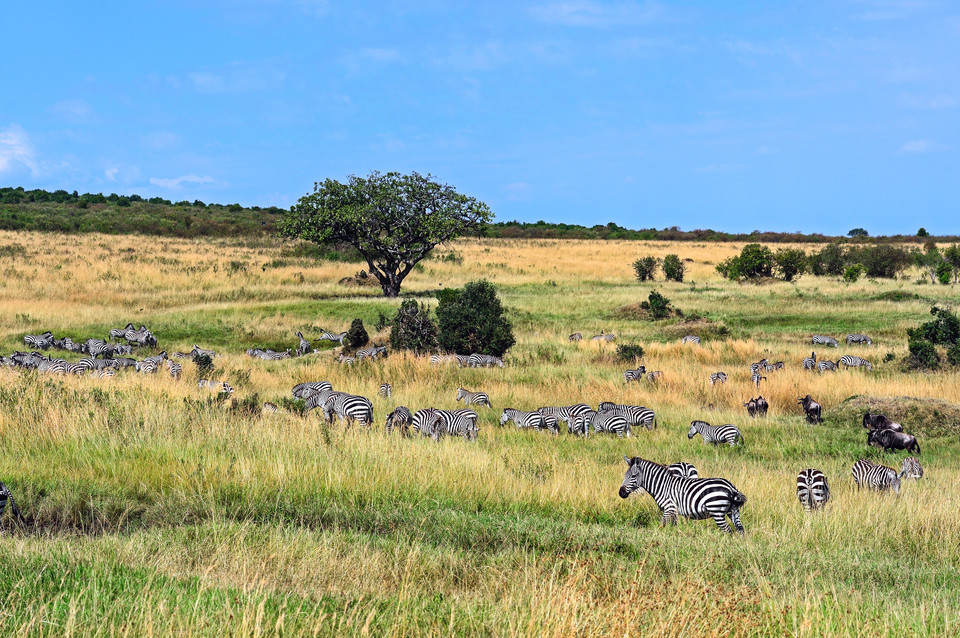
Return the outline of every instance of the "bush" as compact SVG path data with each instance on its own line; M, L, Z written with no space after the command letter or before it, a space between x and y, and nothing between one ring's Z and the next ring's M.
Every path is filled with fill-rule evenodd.
M808 259L811 273L817 276L840 276L844 274L845 264L845 249L839 243L833 242L824 247L818 252L812 252Z
M353 321L345 339L346 344L353 349L358 349L364 347L369 341L369 337L364 327L362 320L356 317Z
M807 266L807 257L804 251L800 249L795 249L785 248L777 251L774 257L775 264L780 277L784 280L789 282L806 272Z
M660 263L658 258L648 256L636 260L633 264L637 279L642 282L649 280L653 280L655 272Z
M438 294L439 302L436 313L439 330L438 340L440 345L444 350L461 354L481 353L500 357L515 343L511 322L504 316L504 309L496 293L495 287L489 281L482 280L466 284L462 289L445 289Z
M929 312L936 318L934 320L923 324L914 329L909 330L908 334L911 339L916 338L931 342L933 344L950 346L960 342L960 318L948 310L933 306Z
M774 261L774 256L768 247L756 243L745 245L739 256L729 258L717 265L717 271L726 278L733 280L753 279L772 276Z
M949 364L955 366L960 366L960 341L947 349L946 355L946 359Z
M670 254L664 258L662 267L664 275L667 280L671 280L679 282L683 282L685 271L685 267L683 263L676 254Z
M653 319L661 319L669 317L672 313L672 309L670 306L670 300L656 291L651 291L649 295L646 308L650 313Z
M937 280L944 285L948 285L950 284L953 271L951 264L946 261L942 261L937 265L935 273Z
M642 346L635 344L619 344L616 349L617 359L625 361L634 361L643 358L644 354L644 350Z
M847 235L851 237L869 237L869 232L862 228L855 228L848 231Z
M918 237L928 237L929 235L928 231L923 227L922 227L918 229L917 234Z
M939 367L940 359L938 354L934 345L928 341L920 339L911 338L908 343L908 347L910 352L910 362L913 367L927 369L935 369Z
M843 280L849 283L854 283L862 276L865 270L862 264L854 264L847 267L843 272Z
M208 378L214 369L213 361L210 355L204 354L194 354L192 360L197 367L199 376L202 378Z
M437 329L436 324L430 319L428 307L411 299L403 301L391 323L390 343L393 350L412 350L418 354L436 350L438 346Z
M894 278L912 264L913 260L910 252L902 248L886 244L858 247L849 251L847 257L847 263L857 263L862 264L868 277L875 278Z

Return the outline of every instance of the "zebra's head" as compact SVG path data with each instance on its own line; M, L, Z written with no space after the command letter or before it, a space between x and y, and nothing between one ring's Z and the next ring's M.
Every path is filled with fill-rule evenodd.
M697 433L697 422L692 422L690 428L688 432L688 439L692 439Z
M456 401L460 401L464 396L466 394L466 390L463 388L458 388L457 393Z
M624 459L627 465L627 469L625 475L624 480L618 492L619 496L624 500L633 492L639 488L640 472L639 457L630 458L625 456Z
M512 409L508 408L503 410L499 423L501 427L505 425L510 419L510 414L512 411Z

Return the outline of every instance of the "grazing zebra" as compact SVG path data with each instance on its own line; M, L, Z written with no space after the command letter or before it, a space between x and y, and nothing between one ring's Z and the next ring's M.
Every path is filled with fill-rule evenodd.
M269 361L276 360L288 359L292 357L290 348L283 352L279 352L268 349L259 353L258 358Z
M456 354L453 355L454 359L459 367L468 367L470 362L470 355L460 355Z
M805 469L800 471L797 477L797 496L806 511L822 508L826 504L830 497L830 491L826 476L823 472L817 469Z
M624 377L627 384L631 381L638 381L638 382L642 379L646 372L646 367L642 365L636 369L629 369L624 372Z
M647 374L647 379L651 382L657 382L662 378L663 374L661 370L652 371Z
M680 341L681 344L692 343L699 345L701 344L701 337L694 335L687 335L682 337Z
M622 416L632 425L643 425L649 430L657 428L658 424L654 411L643 406L627 405L615 404L611 402L601 402L598 407L598 412L613 412Z
M903 460L902 470L899 475L900 478L915 479L922 478L924 472L922 466L916 457L908 457Z
M46 331L40 335L26 335L23 339L24 344L29 347L35 349L40 349L45 350L51 347L54 337L50 331Z
M679 516L697 520L712 518L723 532L732 532L725 518L729 517L738 533L743 534L744 528L740 519L739 510L748 500L729 480L718 478L691 479L675 476L666 466L637 457L632 458L624 457L628 466L623 483L618 492L620 497L624 499L639 488L650 494L662 512L661 525L677 522Z
M870 371L872 371L873 367L871 363L858 356L850 355L843 355L840 359L838 363L845 366L846 370L852 367L865 367Z
M615 434L621 438L631 436L631 425L627 417L615 411L605 411L597 412L591 411L582 416L585 425L592 424L594 429L594 433L598 434L602 432Z
M681 478L692 479L698 479L699 477L698 472L695 466L689 463L683 462L679 462L667 466L667 470L672 474Z
M357 421L363 426L373 425L373 412L372 403L366 397L344 393L333 392L323 406L324 415L331 424L335 413L341 421L345 421L348 425L353 421Z
M900 478L894 469L881 465L872 462L864 459L860 459L852 466L852 475L858 489L864 487L876 490L881 490L892 489L895 494L899 494L900 486Z
M144 358L143 362L152 362L157 366L161 365L164 360L168 359L167 354L164 350L163 352L153 356Z
M64 366L64 373L69 374L73 374L79 376L85 374L89 368L87 368L78 364L70 363L66 363Z
M720 371L710 374L709 379L711 387L717 383L725 384L727 378L727 374L721 371Z
M537 412L542 416L545 428L555 434L559 434L559 417L555 414L549 411L544 411L543 408L538 408Z
M434 354L429 357L429 361L430 365L441 365L447 363L451 361L456 361L456 355L442 354Z
M135 368L137 372L139 372L142 374L152 374L157 372L158 365L155 361L151 360L143 360L145 361L138 362Z
M573 433L573 422L576 417L592 410L587 404L580 403L568 406L547 406L539 408L537 411L544 417L545 421L552 419L557 425L557 429L559 429L559 421L566 421L568 428L568 433Z
M270 402L265 402L262 407L262 413L277 413L280 411L278 406L274 403Z
M476 423L478 416L476 412L470 409L460 409L456 410L436 410L435 412L438 418L434 421L434 427L431 436L437 441L445 435L460 436L468 440L475 440L478 435L478 429Z
M786 366L783 361L779 361L772 364L766 363L764 367L765 371L769 372L782 369Z
M167 364L170 375L175 379L180 379L182 372L182 365L178 363L168 359Z
M341 353L338 358L339 363L342 364L352 365L356 360L356 358L351 356L347 356Z
M407 407L401 405L396 407L393 411L388 414L386 418L385 427L389 434L395 427L404 436L409 435L409 428L412 421L412 415L410 411Z
M0 480L0 514L1 516L9 501L11 512L20 524L25 524L25 521L20 511L15 502L12 494L8 487Z
M201 356L207 356L211 358L211 359L219 356L219 354L213 350L200 348L197 344L193 344L192 350L189 354L190 358Z
M749 367L751 374L766 370L766 366L769 361L765 358L757 362L751 363Z
M383 382L380 386L378 390L378 396L384 397L388 397L392 396L392 388L390 383Z
M78 365L82 366L86 369L93 370L101 370L107 368L119 367L115 360L111 359L94 359L91 357L84 357L79 360Z
M822 360L817 363L817 370L821 373L827 371L837 371L837 364L831 361L827 360Z
M616 335L611 333L606 333L602 330L601 333L592 337L590 341L594 341L601 342L599 341L607 342L611 342L616 339Z
M346 337L348 333L346 332L338 333L336 334L325 331L316 341L325 340L339 343L342 347L343 342Z
M311 352L311 347L309 341L305 340L303 336L302 332L298 331L294 334L299 338L299 344L297 350L299 356L303 356Z
M485 405L489 408L493 408L488 395L486 392L472 392L462 388L458 388L456 397L456 401L464 400L465 407L472 404L477 405Z
M386 346L371 346L373 347L359 349L354 354L355 361L360 361L367 357L374 359L379 355L383 355L386 356Z
M691 422L691 426L688 432L688 439L692 439L698 432L702 437L704 441L715 445L725 442L732 446L745 442L739 430L732 424L713 426L703 421L696 420Z
M324 389L312 393L303 397L305 401L305 412L308 412L314 409L323 407L327 401L335 392L331 389Z
M222 394L232 395L234 392L234 388L225 381L220 384L220 388L219 393Z
M482 367L490 367L495 365L503 368L505 365L502 359L494 356L474 353L469 356L468 362L468 366L473 368Z
M97 377L102 379L103 378L111 378L117 375L117 371L115 368L109 367L99 370L97 373Z
M410 423L410 428L414 433L418 433L423 436L433 436L434 425L439 418L436 408L425 408L419 410L413 414Z
M138 362L132 358L123 357L119 358L113 359L118 369L120 368L135 367Z
M568 341L573 342L577 342L581 341L583 337L581 332L576 332L568 336Z
M810 357L807 357L802 360L802 366L804 370L812 370L816 368L817 361L816 352L812 352Z
M872 339L866 335L862 334L850 334L846 336L847 345L850 345L854 343L872 345Z
M307 382L298 384L292 388L292 394L295 399L305 399L314 394L325 390L332 391L332 384L326 381L321 381L317 382Z
M829 336L817 335L812 336L812 345L823 345L831 347L839 347L837 340Z
M752 374L752 380L755 386L759 388L761 380L766 380L768 377L762 376L760 372L756 372Z
M508 421L512 420L519 429L532 428L539 430L545 428L545 423L542 415L538 412L528 412L509 408L503 410L499 423L502 428Z
M134 324L128 323L125 328L117 329L111 329L109 332L109 338L112 340L123 338L125 334L129 331L135 330Z
M202 389L206 388L211 390L218 389L221 394L233 394L234 388L226 382L223 382L205 379L198 379L198 389Z

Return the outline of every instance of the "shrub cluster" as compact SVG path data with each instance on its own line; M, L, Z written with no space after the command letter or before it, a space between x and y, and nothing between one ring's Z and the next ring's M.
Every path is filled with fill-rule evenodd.
M511 323L505 315L505 311L493 285L485 279L468 283L461 289L444 289L438 294L439 302L436 313L439 330L438 338L439 344L445 351L460 354L478 353L501 357L515 342Z
M933 306L930 311L935 319L908 330L908 346L910 353L908 362L912 367L928 369L935 369L939 367L941 358L936 346L943 346L946 350L946 360L951 365L960 365L960 319L950 310Z
M747 244L738 256L731 257L718 264L716 268L719 273L728 279L740 281L776 276L786 281L792 281L808 271L817 276L841 276L847 281L856 281L862 274L874 278L894 278L918 260L919 252L888 244L846 246L839 243L831 243L808 255L801 249L783 248L774 253L766 246L759 244ZM936 260L929 256L935 272L944 272L947 277L956 271L945 255L936 250ZM957 269L960 270L960 248L957 248ZM947 264L941 271L936 270L941 264Z
M685 274L685 266L679 257L675 254L669 254L662 261L658 258L648 256L637 259L633 264L637 279L642 282L650 280L654 280L657 268L662 266L663 275L666 280L671 280L682 282Z

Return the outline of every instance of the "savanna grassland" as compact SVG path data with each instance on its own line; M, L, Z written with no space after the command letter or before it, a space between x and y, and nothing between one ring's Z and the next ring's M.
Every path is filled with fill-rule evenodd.
M377 427L369 431L321 424L319 415L254 415L197 389L195 367L185 362L183 380L123 373L112 379L51 377L0 369L0 478L11 488L29 524L22 530L4 513L0 541L0 635L148 635L823 636L960 635L960 450L955 422L934 412L903 426L919 436L926 476L894 496L855 492L849 468L857 458L881 459L898 468L903 455L884 455L865 446L865 431L841 402L852 396L929 398L960 404L960 374L903 372L907 328L928 319L931 303L958 305L960 288L917 284L918 270L901 280L846 283L807 276L795 283L737 284L720 279L713 265L738 252L742 244L466 239L440 248L406 282L403 289L434 306L433 291L485 277L497 285L518 337L503 369L432 368L423 360L395 352L385 361L342 368L331 349L302 358L267 363L244 356L248 347L295 348L294 331L344 330L359 316L372 334L379 314L392 315L400 302L379 297L379 288L339 284L364 265L307 259L291 245L262 239L187 240L97 235L71 236L2 232L0 244L0 352L22 349L23 335L50 330L59 336L104 338L111 327L146 323L169 353L198 345L222 352L212 376L232 383L238 404L280 400L297 382L320 380L373 399ZM725 476L747 495L744 537L723 536L709 519L660 529L656 505L643 493L619 499L625 455L695 463L702 476ZM634 402L657 410L660 427L625 440L595 435L585 440L498 428L499 410L602 401ZM457 386L488 391L497 410L480 409L480 440L406 440L383 432L383 419L395 405L453 407ZM873 361L874 371L818 375L799 368L813 332L841 337L849 332L869 333L875 345L820 353L834 360L851 351ZM646 348L645 366L664 371L663 382L625 385L614 347L588 341L602 330ZM636 283L630 264L638 256L670 253L689 259L685 283ZM834 494L825 513L805 516L795 496L795 474L808 466L826 471ZM749 420L741 403L756 394L747 365L762 357L787 363L760 388L772 406L766 420ZM694 418L738 425L747 441L742 448L713 448L685 434ZM638 321L629 308L656 288L693 320ZM809 393L825 406L826 424L806 425L795 397ZM725 385L711 388L706 377L719 369L731 376ZM704 346L680 346L679 336L701 334ZM393 384L393 398L375 397L382 380ZM566 341L575 330L587 337L580 345Z

